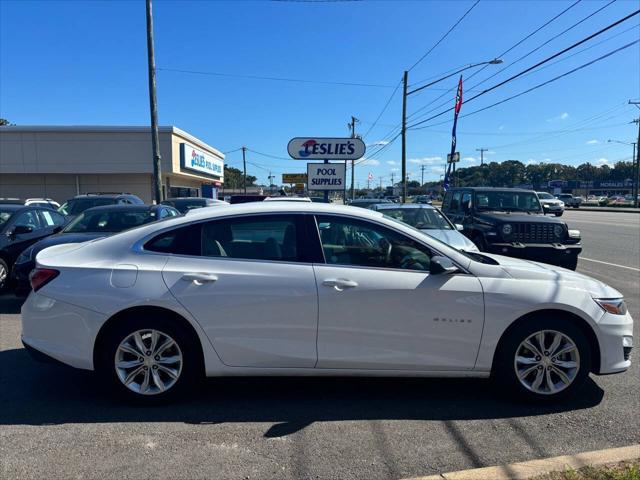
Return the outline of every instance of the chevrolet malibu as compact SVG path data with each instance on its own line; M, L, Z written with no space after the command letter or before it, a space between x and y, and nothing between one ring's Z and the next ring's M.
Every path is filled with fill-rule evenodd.
M22 309L22 342L36 357L56 360L80 369L95 370L112 390L141 402L165 401L185 393L200 376L251 375L344 375L458 377L492 377L502 386L523 399L546 401L571 396L590 374L622 373L629 368L633 323L620 293L605 284L572 271L503 256L459 251L397 220L369 210L307 202L259 202L198 211L91 242L53 246L36 255L37 267L31 274L32 291Z

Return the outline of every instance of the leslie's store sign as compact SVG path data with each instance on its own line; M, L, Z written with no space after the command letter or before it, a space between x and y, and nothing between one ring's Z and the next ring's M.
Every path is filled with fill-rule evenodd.
M201 173L218 177L223 181L224 169L224 161L206 152L200 150L186 143L180 143L181 168L194 171Z

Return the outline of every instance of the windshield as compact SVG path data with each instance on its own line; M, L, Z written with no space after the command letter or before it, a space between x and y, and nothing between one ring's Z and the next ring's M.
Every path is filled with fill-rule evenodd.
M387 208L380 210L384 215L403 222L418 229L453 230L453 226L449 222L440 212L434 209L424 208Z
M102 232L115 233L151 222L156 220L156 213L148 211L141 211L130 212L122 211L106 211L86 212L81 214L62 230L65 233L98 233Z
M537 193L539 199L555 199L551 194L544 192L539 192L541 193Z
M0 227L6 223L13 214L15 210L8 210L0 209Z
M538 198L534 192L508 191L482 191L475 194L475 203L478 210L504 211L508 212L512 211L541 212L541 207Z

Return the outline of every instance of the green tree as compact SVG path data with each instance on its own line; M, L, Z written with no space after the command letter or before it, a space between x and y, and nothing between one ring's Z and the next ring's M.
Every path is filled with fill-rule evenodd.
M8 126L12 125L7 119L1 118L0 119L0 126Z
M225 186L232 189L238 189L243 188L243 172L239 169L225 165L224 174L225 180ZM257 179L255 176L247 175L247 187L254 186Z

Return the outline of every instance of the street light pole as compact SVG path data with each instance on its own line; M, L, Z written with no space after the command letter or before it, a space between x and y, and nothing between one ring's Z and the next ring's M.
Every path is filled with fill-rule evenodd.
M639 127L638 142L627 142L616 140L609 139L607 143L617 143L626 145L630 145L633 147L632 166L632 191L634 206L636 208L638 208L638 202L639 186L638 181L640 180L638 177L638 171L640 163L638 161L638 153L640 153L640 149L636 147L640 144L640 119L636 119L631 123L638 123Z
M146 0L146 23L147 43L148 65L148 74L151 122L152 151L153 157L153 185L154 199L156 204L160 204L162 200L161 175L161 159L159 147L157 112L156 81L153 32L153 26L152 7L151 0Z
M406 178L406 130L407 116L406 112L407 108L407 97L429 87L458 74L468 69L483 65L489 64L493 65L503 63L503 60L497 58L490 61L482 62L468 65L454 72L422 86L409 91L408 90L408 71L404 71L403 82L402 126L401 130L402 142L402 156L401 160L402 166L402 203L406 202L407 191Z

